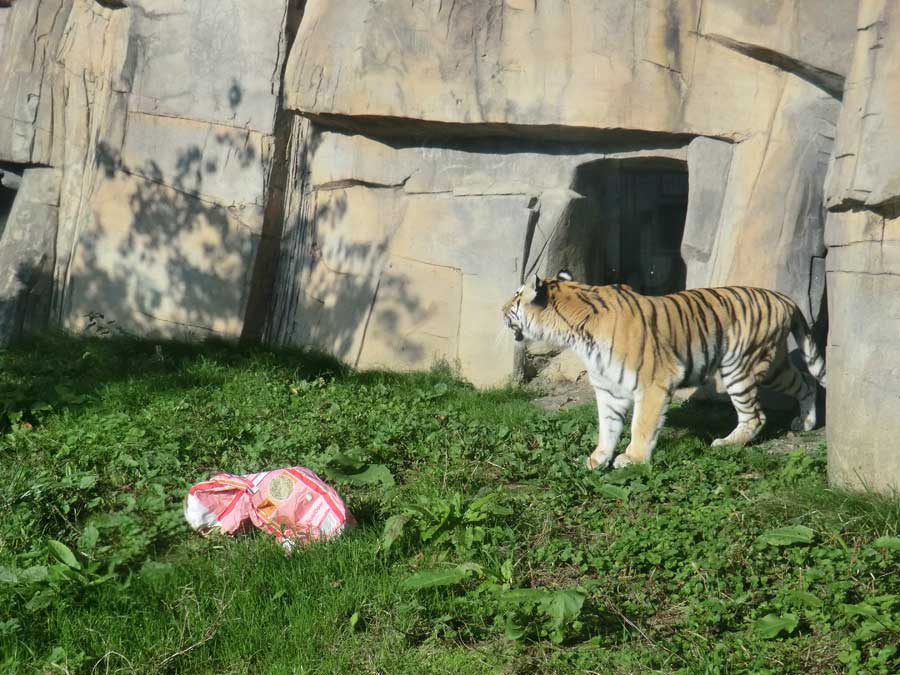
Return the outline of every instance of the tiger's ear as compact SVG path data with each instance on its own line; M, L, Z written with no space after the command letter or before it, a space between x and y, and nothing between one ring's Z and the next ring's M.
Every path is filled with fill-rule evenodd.
M543 280L535 273L534 278L534 289L535 295L531 302L533 304L544 308L548 302L548 292L547 283Z
M557 280L566 281L573 281L573 276L570 271L564 268L559 271L556 276Z

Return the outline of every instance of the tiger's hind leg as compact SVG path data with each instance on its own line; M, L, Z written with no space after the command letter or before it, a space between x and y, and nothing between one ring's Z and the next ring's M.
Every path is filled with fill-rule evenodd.
M715 439L711 445L716 446L731 444L743 445L751 441L760 431L765 424L766 418L758 400L758 378L757 369L752 368L744 369L737 367L730 371L723 363L722 376L726 390L737 413L738 423L734 430L724 438Z
M771 389L784 393L797 399L800 407L800 415L792 421L791 426L792 431L811 431L816 425L817 420L816 409L816 397L817 391L815 379L810 375L803 373L794 366L788 358L784 358L783 362L768 375L762 385Z

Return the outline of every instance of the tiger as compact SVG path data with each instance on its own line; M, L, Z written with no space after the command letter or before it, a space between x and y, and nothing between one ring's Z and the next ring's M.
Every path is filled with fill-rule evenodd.
M767 420L757 397L761 385L797 398L801 414L790 424L794 431L814 429L816 422L816 382L826 385L825 364L801 310L787 295L767 289L738 286L692 289L661 296L645 296L625 284L597 286L575 282L568 270L561 270L555 278L543 279L535 274L533 282L524 284L502 308L505 323L517 340L539 340L574 351L583 361L596 397L598 416L598 442L586 461L588 469L624 466L649 462L675 389L702 384L718 372L738 416L737 425L727 436L713 440L712 447L727 444L745 445L756 437ZM810 372L801 372L788 358L787 334L793 335ZM624 452L612 460L627 416L632 407L631 438Z

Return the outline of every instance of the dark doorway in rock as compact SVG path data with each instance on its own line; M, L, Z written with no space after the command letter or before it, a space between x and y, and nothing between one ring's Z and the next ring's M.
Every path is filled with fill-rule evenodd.
M575 200L570 211L568 226L553 246L554 256L562 267L571 267L575 276L593 284L626 283L643 294L658 295L685 289L686 268L680 252L688 201L688 174L686 162L667 158L603 159L578 167L573 189L584 197Z

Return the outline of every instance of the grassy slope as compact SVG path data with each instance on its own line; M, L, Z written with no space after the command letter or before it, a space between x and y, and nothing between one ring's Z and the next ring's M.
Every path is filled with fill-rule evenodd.
M900 551L897 536L899 503L846 495L826 488L823 452L774 455L757 448L708 448L710 434L729 424L728 411L693 406L672 411L651 468L591 474L581 466L595 439L595 413L589 406L555 416L537 411L517 389L478 393L446 372L407 376L348 372L328 359L308 354L209 345L196 347L56 339L0 352L0 413L8 419L0 451L0 672L99 672L336 673L639 672L900 673ZM240 473L300 463L322 473L337 452L389 467L396 486L339 484L361 527L336 541L309 546L288 557L262 536L199 539L184 525L179 506L188 486L219 469ZM450 571L456 584L413 590L403 580L430 570ZM387 552L381 542L386 519L406 526ZM800 525L786 534L795 543L759 540L767 531ZM77 553L66 566L66 554L50 540L61 541Z

